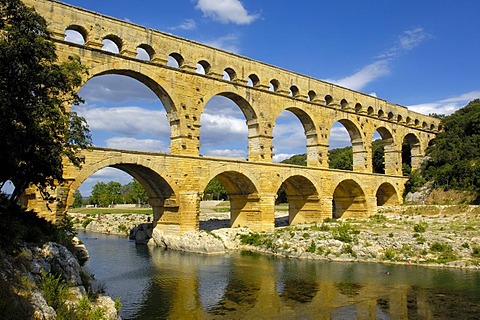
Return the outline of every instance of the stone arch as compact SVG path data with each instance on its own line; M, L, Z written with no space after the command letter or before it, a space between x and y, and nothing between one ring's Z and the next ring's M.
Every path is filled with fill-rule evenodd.
M342 99L340 102L340 109L345 110L349 108L349 104L347 100L346 99Z
M148 61L151 61L155 55L155 51L150 45L146 44L140 44L137 48L137 59L140 54L139 49L145 51L145 52L148 56Z
M88 33L86 29L82 26L74 24L70 25L65 29L65 32L66 36L68 31L72 31L76 33L81 36L82 39L78 43L84 45L87 42L88 38ZM73 43L77 43L77 42L76 41L72 41Z
M284 188L289 205L289 223L290 225L308 222L312 222L308 219L311 214L312 211L318 212L318 192L313 182L309 179L302 175L292 175L282 182L283 189Z
M149 161L140 159L133 158L128 156L120 156L112 158L107 158L92 165L84 165L70 186L67 201L67 206L73 204L74 199L73 194L85 180L99 170L108 167L116 168L127 173L136 179L145 189L149 197L149 202L153 209L154 219L154 227L166 211L174 213L178 211L177 190L175 190L175 183L171 181L165 176L161 176L156 170L149 168Z
M403 137L402 144L402 165L404 169L403 175L408 175L409 171L408 168L405 172L405 165L411 169L409 170L417 170L420 166L422 156L420 139L413 133L408 133Z
M116 52L116 50L109 52L119 53L122 52L123 44L123 40L118 36L113 34L109 34L104 37L103 37L102 41L106 41L105 40L113 42L116 45L118 52ZM110 50L105 49L104 50L108 51ZM103 47L105 48L105 46Z
M354 179L348 179L344 180L338 184L333 193L333 200L332 217L337 218L364 217L367 213L367 203L364 191L361 187Z
M396 157L398 153L395 149L395 143L393 135L391 130L386 127L380 127L376 129L382 140L383 150L383 160L384 162L383 173L387 174L396 174L397 172L396 164L398 161ZM376 172L373 163L373 158L375 155L372 147L372 172L377 173L381 173L383 172Z
M261 83L259 77L255 74L251 74L248 76L248 80L247 82L253 87L258 87Z
M377 202L377 206L389 206L398 205L401 203L399 199L399 195L397 191L393 185L387 182L383 182L378 188L376 194Z
M307 100L311 102L313 102L317 97L317 93L313 90L309 90L307 94Z
M327 106L331 104L333 102L333 98L332 96L327 94L327 96L326 94L324 98L325 102L325 106L326 104Z
M209 74L211 70L211 66L209 62L205 60L201 60L197 62L197 73L207 75ZM202 69L204 70L201 70Z
M228 67L224 69L223 75L223 79L229 81L233 81L237 79L237 74L235 70L232 68Z
M295 107L287 107L278 114L275 118L278 118L281 112L288 111L294 114L298 119L303 127L305 133L306 141L307 166L316 166L320 160L321 155L318 149L318 139L317 130L314 122L312 118L305 110ZM273 122L276 123L276 121Z
M351 120L344 118L339 118L338 120L334 120L330 128L327 139L329 138L334 124L337 122L341 123L347 131L349 135L352 147L353 155L353 171L364 171L368 165L366 159L366 151L364 147L363 141L362 134L361 130L359 129L359 125Z
M294 97L298 97L300 95L300 91L298 87L296 85L292 85L289 90L290 90L290 96L296 98Z
M158 77L153 73L149 71L145 68L139 69L140 71L133 69L131 64L126 63L123 65L117 65L117 69L112 69L111 64L106 64L95 67L89 70L89 78L84 80L84 84L88 80L94 77L98 76L111 74L118 75L122 75L127 76L139 81L145 85L154 92L163 104L167 112L167 113L176 112L177 110L176 104L171 95L163 88L167 87L167 84L162 84L157 81Z
M355 112L358 113L362 113L363 110L361 109L363 108L361 104L360 103L356 103L355 108Z
M230 210L231 214L230 219L230 226L233 227L243 226L254 227L251 222L256 220L255 214L258 214L258 203L259 199L257 187L251 177L244 173L228 169L217 173L211 177L211 179L202 184L203 190L204 190L209 181L214 178L220 181L226 190L230 203Z
M276 79L272 79L270 82L270 84L269 91L273 92L277 92L280 87L280 82Z
M181 68L184 64L185 60L183 56L180 54L176 52L175 52L168 54L168 57L170 57L175 61L178 66L178 68Z
M367 109L367 115L372 116L374 115L374 108L371 106L370 105Z

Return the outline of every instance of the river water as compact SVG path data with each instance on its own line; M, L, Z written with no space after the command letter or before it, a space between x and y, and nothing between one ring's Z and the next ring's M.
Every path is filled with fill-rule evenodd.
M123 305L121 315L123 319L372 319L480 319L480 271L475 271L359 263L342 263L278 258L248 253L239 253L211 256L169 251L138 245L119 236L85 233L80 233L79 238L86 244L91 256L86 266L106 288L106 293L114 298L121 297Z

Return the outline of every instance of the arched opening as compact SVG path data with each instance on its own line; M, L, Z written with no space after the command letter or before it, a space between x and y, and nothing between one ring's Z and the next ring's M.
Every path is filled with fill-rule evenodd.
M280 84L278 80L274 79L273 78L270 82L269 87L269 91L272 92L277 92L280 86Z
M220 93L209 100L206 104L200 120L200 154L206 156L217 156L221 157L248 158L248 143L249 131L247 123L255 120L256 116L247 101L237 95L229 93Z
M203 60L202 60L198 62L196 66L196 72L199 74L207 75L210 71L211 66L210 65L207 61Z
M81 116L85 118L90 129L94 146L126 150L151 151L160 151L165 152L169 151L170 137L170 125L167 119L167 113L172 111L173 104L164 90L152 80L143 75L126 70L115 70L94 77L87 81L84 86L80 89L79 94L86 102L78 106L73 106L72 110L77 112ZM118 72L124 75L112 74L107 74L111 72Z
M325 106L326 104L327 106L331 104L333 101L333 97L329 95L326 95L324 98L325 102Z
M336 219L343 218L359 217L363 217L367 214L366 201L365 196L363 191L359 184L353 180L348 179L341 182L336 188L333 194L332 218Z
M180 54L176 53L171 53L167 58L167 66L175 68L179 68L183 65L184 61L184 59Z
M253 87L258 87L256 86L260 85L260 81L259 77L255 74L250 74L247 80L247 85Z
M342 99L340 102L340 108L343 110L348 109L349 104L347 100L346 99Z
M394 119L394 115L393 112L389 112L387 116L388 120L393 120Z
M314 90L310 90L309 92L308 90L307 101L313 102L316 99L317 95L315 91Z
M393 137L389 130L383 127L379 127L375 132L372 141L372 173L378 173L383 174L387 173L392 174L396 172L394 167L395 163L394 154Z
M358 113L362 112L362 105L360 103L356 103L355 108L355 112Z
M348 170L354 170L354 168L359 168L363 166L363 143L360 131L359 130L354 123L349 120L343 119L335 123L330 130L329 143L329 167L333 169Z
M15 188L14 184L13 183L11 180L8 180L0 184L0 193L2 193L8 196L12 194Z
M149 61L151 61L155 53L155 52L151 46L144 44L140 45L136 48L137 54L136 58L140 60Z
M380 109L381 110L378 110L377 114L378 118L383 118L384 116L384 111Z
M65 41L77 44L84 45L86 41L87 36L87 32L86 31L83 27L76 25L70 25L65 31L65 37L64 39Z
M404 120L403 119L402 115L398 115L397 118L397 122L400 123Z
M274 155L272 160L275 162L281 162L289 159L293 156L295 156L295 162L287 162L287 163L299 165L307 165L307 148L310 139L310 144L314 145L316 140L315 126L309 115L302 110L297 108L288 108L281 112L276 119L274 128L273 129L273 138L272 142Z
M394 187L389 183L384 182L380 185L376 193L377 202L377 206L390 206L399 205L400 203L397 193Z
M283 182L277 193L276 205L281 205L277 207L282 210L288 204L288 222L284 217L281 210L276 210L275 226L285 226L287 223L291 225L310 222L309 217L312 211L318 211L318 196L317 191L313 183L303 176L296 175L290 177Z
M152 228L156 225L165 213L178 213L174 191L166 180L153 170L141 165L133 163L121 163L99 168L98 172L91 172L98 169L87 168L81 172L76 181L72 185L67 203L73 208L68 211L73 214L75 222L80 223L85 229L92 220L90 216L97 214L117 214L121 216L132 213L140 213L146 216L127 219L111 233L128 234L134 226L143 224L140 229L146 232L143 237L150 237ZM82 202L80 209L73 205L78 201L79 196ZM164 205L167 198L169 205Z
M294 97L298 97L300 92L298 87L294 85L290 87L290 89L289 96Z
M108 35L110 36L106 36L102 41L102 45L103 44L102 50L113 53L117 54L121 52L122 46L122 42L120 38L114 35Z
M417 136L413 133L409 133L404 137L402 145L402 172L404 176L408 176L411 172L419 167L421 154L420 151L420 142Z
M367 115L372 116L374 115L374 108L370 106L367 108Z
M258 200L257 190L255 186L249 178L241 173L233 171L227 171L219 174L209 181L204 192L206 194L218 193L218 200L208 200L208 195L201 204L201 213L200 230L211 230L228 227L243 227L245 226L252 227L250 219L255 219L255 217L251 217L252 213L256 211L256 203Z
M235 70L234 70L231 68L226 68L223 73L223 79L229 81L233 81L235 80L237 76Z

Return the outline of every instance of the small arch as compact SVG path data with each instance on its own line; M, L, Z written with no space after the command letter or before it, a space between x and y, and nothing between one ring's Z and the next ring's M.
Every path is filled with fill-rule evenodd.
M364 158L358 155L364 154L362 135L360 130L356 124L350 120L346 119L340 119L330 128L329 137L329 145L330 149L334 145L338 144L341 142L345 143L345 129L348 134L349 141L345 147L329 150L329 167L333 169L348 170L357 170L364 167Z
M371 106L370 105L367 109L367 115L372 116L373 116L374 112L374 108Z
M299 95L299 88L297 86L293 85L290 87L290 91L289 96L294 97L298 97Z
M314 90L310 90L309 92L308 90L308 95L307 100L311 102L314 101L317 95L315 91Z
M444 125L440 124L438 126L438 131L442 131L443 130L443 126Z
M393 112L389 112L387 115L388 120L393 120L394 116Z
M223 73L223 79L229 81L234 81L236 79L237 75L234 69L230 68L226 68Z
M403 121L403 119L402 115L398 115L397 118L397 122L399 123Z
M142 44L137 47L137 59L147 61L151 61L155 53L154 49L149 45L145 44Z
M347 100L346 99L342 99L340 102L340 108L343 110L347 109L349 104Z
M102 44L103 44L102 50L118 54L119 53L121 52L122 48L122 41L118 36L114 35L108 35L102 40Z
M333 101L333 97L330 95L326 95L324 98L325 102L325 106L326 104L327 106L331 104Z
M409 125L411 124L411 119L408 115L405 121L406 124Z
M280 84L278 80L274 79L273 78L270 82L269 91L273 92L277 92L280 86Z
M402 144L402 172L404 176L408 176L412 170L414 170L418 168L420 164L419 162L420 152L420 140L416 135L412 133L408 133L404 138Z
M384 116L384 111L381 109L380 109L377 114L378 118L383 118Z
M167 61L167 66L173 67L176 68L180 68L184 64L184 60L183 56L178 53L172 53L168 56Z
M435 130L435 124L432 123L430 126L430 130L433 130L431 131Z
M360 103L356 103L355 107L355 111L356 113L360 113L362 110L362 105Z
M425 122L422 122L422 128L427 129L428 127L428 126L427 122L423 121Z
M414 124L415 126L419 126L420 122L419 119L415 119Z
M204 60L200 60L202 61L198 61L196 67L196 71L198 74L202 74L205 75L209 74L209 73L211 69L211 64Z
M344 217L344 218L357 217L362 217L366 216L367 211L366 200L364 192L360 185L355 181L351 179L347 179L339 183L335 189L333 195L332 218L336 219Z
M398 194L394 187L389 183L386 182L381 184L377 190L376 194L377 202L377 206L395 206L400 204Z
M84 45L86 42L87 36L87 32L85 28L81 26L77 25L71 25L65 29L65 36L64 40L68 42Z
M247 81L247 85L253 87L258 87L256 86L260 85L260 81L259 77L255 74L250 74L248 77Z

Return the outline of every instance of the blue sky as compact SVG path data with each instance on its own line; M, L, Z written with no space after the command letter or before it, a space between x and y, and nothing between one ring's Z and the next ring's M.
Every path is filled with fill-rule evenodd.
M66 0L64 2L219 48L300 73L373 95L422 113L451 113L475 98L480 98L480 18L480 0L382 0L332 1L310 0L295 1L211 0L182 0L172 1L152 0L132 1ZM76 110L87 119L92 131L95 145L130 149L168 151L169 130L162 105L148 88L133 80L116 76L103 76L89 81L79 92L87 103ZM246 157L246 126L242 113L234 104L225 99L215 98L207 104L206 111L201 120L201 153L205 155ZM290 155L305 152L305 138L299 121L287 111L278 118L274 133L275 160L282 160ZM124 184L131 178L107 168L90 177L81 188L82 194L88 194L94 183L115 178ZM330 147L340 147L349 144L347 133L339 124L332 129ZM229 129L231 140L220 141L218 133ZM209 110L212 105L223 110L221 114ZM152 118L159 119L154 126Z

